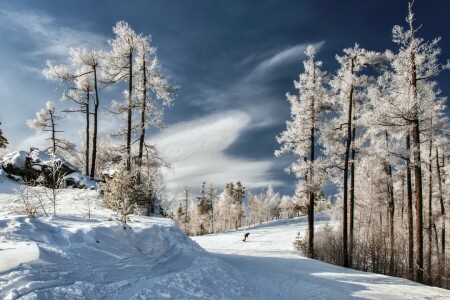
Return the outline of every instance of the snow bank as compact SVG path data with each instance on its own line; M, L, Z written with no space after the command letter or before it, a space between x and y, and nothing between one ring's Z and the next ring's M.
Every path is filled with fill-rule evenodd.
M179 230L178 226L171 220L157 218L133 217L134 221L127 225L111 221L103 221L66 216L42 218L31 218L27 216L13 216L0 219L0 253L12 257L15 253L16 259L0 264L0 299L11 299L23 298L52 299L68 298L73 299L145 299L149 298L156 299L237 299L242 298L246 291L236 278L236 271L217 259L212 257Z

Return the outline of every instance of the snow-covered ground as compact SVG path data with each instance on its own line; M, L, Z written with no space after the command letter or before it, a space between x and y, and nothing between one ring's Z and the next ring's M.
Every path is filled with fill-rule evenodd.
M242 282L247 286L255 288L253 299L450 299L450 291L418 284L414 282L402 279L370 273L361 272L336 266L305 258L295 251L292 244L299 231L304 236L307 226L306 216L292 220L276 221L235 232L230 232L206 236L192 237L196 242L211 253L215 253L215 257L219 258L239 270ZM315 225L320 226L329 222L324 220L323 214L319 212L319 218ZM242 239L245 232L250 232L249 239L244 243Z
M190 238L184 235L172 220L132 216L127 225L121 224L114 213L104 208L96 191L88 190L68 189L61 193L57 205L57 216L41 216L34 218L23 215L14 215L10 212L19 208L12 203L15 196L13 189L20 186L0 173L0 299L352 299L450 299L450 291L420 285L410 281L346 269L304 258L294 251L292 244L298 231L305 233L306 218L268 223L240 231ZM248 242L241 242L243 232L251 232ZM91 205L92 218L87 218L87 202ZM326 223L322 218L318 225ZM52 210L49 204L48 211Z

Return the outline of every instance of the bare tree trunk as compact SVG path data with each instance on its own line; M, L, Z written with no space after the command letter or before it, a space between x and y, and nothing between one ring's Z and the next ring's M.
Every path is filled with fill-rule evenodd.
M94 178L95 174L96 163L97 151L97 146L98 124L98 119L99 97L98 93L97 74L97 66L93 66L94 76L94 89L95 93L94 106L94 123L93 130L92 151L92 158L90 176L92 178Z
M408 215L408 267L409 279L414 279L414 245L413 230L414 232L413 225L413 211L412 190L412 186L411 169L410 162L411 144L409 131L406 137L406 149L407 155L406 166L407 188L407 195L408 201L407 199Z
M56 132L54 119L52 111L49 111L51 124L52 130L52 154L56 155L56 138L55 134Z
M89 177L89 164L90 146L90 109L89 105L90 99L89 91L87 91L86 96L86 140L85 159L85 175Z
M390 252L389 271L389 275L394 276L395 250L394 244L395 246L394 224L395 205L394 196L393 184L392 175L392 167L389 163L388 168L388 172L390 181L389 184L389 218L390 240Z
M438 271L436 277L437 281L435 281L435 284L438 286L442 287L442 278L443 274L441 270L440 261L441 254L440 251L439 247L438 234L435 221L432 224L434 232L435 238L435 243L436 251L438 258ZM430 277L432 280L432 276L430 273Z
M133 59L133 54L130 50L129 57L129 77L128 84L129 82L128 89L128 98L127 119L127 131L126 142L127 160L127 164L126 166L128 171L132 170L131 169L131 146L132 124L132 113L133 105L132 101L133 75L133 67L132 69L133 62L132 57Z
M441 247L440 252L441 254L439 266L440 266L440 274L439 281L441 277L445 275L446 266L445 247L445 230L446 232L445 223L445 208L444 204L442 184L441 171L441 167L439 163L439 152L437 147L435 148L436 156L436 164L438 181L439 195L440 208L441 216ZM444 167L444 163L442 166Z
M410 86L413 97L414 104L413 111L413 120L410 122L413 127L413 148L414 160L415 198L416 220L416 278L416 282L423 283L423 204L422 181L420 139L420 125L418 116L419 106L417 91L416 62L415 61L415 42L413 22L412 3L409 3L409 14L408 18L410 27L410 63L411 67L410 72Z
M147 82L146 71L146 65L145 56L143 56L143 88L141 113L140 128L141 132L140 134L139 145L138 160L137 160L139 168L138 172L138 176L137 179L139 184L141 181L141 171L142 164L143 152L145 137L145 130L146 132L145 125L145 117L147 101L147 90L146 86Z
M350 164L351 172L350 177L351 175L350 182L350 197L349 228L349 267L352 267L353 263L353 255L354 249L353 251L354 235L354 217L355 195L355 151L354 144L356 136L356 127L353 123L352 130L352 135L351 156L351 160ZM353 116L353 121L355 121L355 116Z
M404 221L404 211L405 195L405 178L402 174L402 198L401 215L401 223L403 227Z
M314 178L315 144L315 97L312 97L310 106L311 112L311 117L310 140L310 170L309 175L310 189L313 187L314 181L313 183ZM314 211L315 195L314 190L309 190L308 220L308 257L313 258L314 256ZM313 81L315 84L315 65L314 63L313 77Z
M432 283L432 275L431 277L432 271L432 154L432 134L430 134L429 149L428 160L429 166L428 199L428 218L427 239L428 249L427 256L427 272L428 278L427 283L431 285Z
M387 185L388 191L388 218L389 230L390 242L389 265L389 275L392 276L394 275L395 250L394 245L395 245L394 226L395 204L393 182L392 167L390 163L387 163L386 169L389 180ZM386 144L387 149L389 145L389 138L388 133L389 132L385 131Z
M351 144L352 125L352 121L353 111L352 113L353 105L353 85L351 85L350 90L348 101L349 108L348 109L348 114L347 133L345 155L344 167L343 198L343 257L344 255L343 264L344 267L349 267L348 246L348 217L347 213L348 199L348 182L349 164L349 160ZM353 74L354 66L354 57L351 60L350 72Z
M413 131L414 155L414 175L415 199L416 221L416 260L415 258L417 268L416 273L416 279L419 283L423 283L423 207L422 184L421 159L420 156L420 139L419 122L417 118L414 123Z

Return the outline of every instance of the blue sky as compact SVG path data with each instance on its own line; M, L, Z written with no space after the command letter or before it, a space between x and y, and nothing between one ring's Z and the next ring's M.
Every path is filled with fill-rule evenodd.
M319 49L318 58L323 60L325 69L332 73L337 66L334 56L357 42L362 47L372 50L396 49L391 40L391 31L394 24L405 25L407 1L316 1L122 1L0 1L0 119L3 131L11 143L7 151L43 145L44 136L37 134L26 126L25 121L34 117L36 112L49 100L58 101L64 89L55 82L46 80L41 73L47 60L65 63L70 47L82 47L108 49L107 40L113 37L111 29L118 20L125 20L138 32L151 35L163 68L171 80L182 87L173 107L165 112L165 120L168 127L165 131L151 130L151 141L157 144L174 168L168 176L170 191L177 191L183 184L195 189L204 180L222 188L226 182L240 180L249 190L260 190L270 184L283 193L291 194L296 180L282 170L290 163L291 157L275 158L273 153L278 147L275 137L285 128L285 122L289 115L289 107L285 96L286 92L294 93L293 82L302 70L303 51L308 44L315 44ZM443 61L450 58L450 22L448 16L450 5L447 1L415 1L416 22L423 25L418 35L428 40L440 35ZM67 137L76 142L81 141L82 115L72 114L61 123ZM118 124L102 113L100 117L101 134L105 134ZM450 75L448 71L438 79L444 96L450 93ZM101 100L105 108L114 99L120 99L120 95L104 90ZM57 103L62 107L67 104Z

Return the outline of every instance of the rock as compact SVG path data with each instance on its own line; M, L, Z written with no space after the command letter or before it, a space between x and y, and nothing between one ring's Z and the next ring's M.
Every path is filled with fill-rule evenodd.
M96 181L92 180L88 177L81 174L77 168L64 159L60 157L52 155L35 148L31 148L29 152L21 150L13 152L4 156L2 167L11 179L28 183L29 184L35 184L40 183L48 187L51 187L55 178L63 178L65 186L69 186L79 188L96 188ZM52 171L56 165L56 172Z

